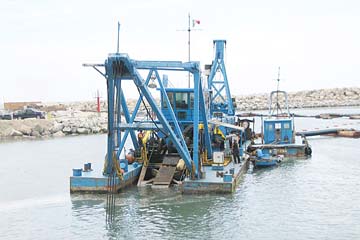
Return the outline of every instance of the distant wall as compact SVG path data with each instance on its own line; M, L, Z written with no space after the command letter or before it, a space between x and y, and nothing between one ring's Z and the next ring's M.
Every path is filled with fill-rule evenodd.
M29 106L35 106L39 104L41 104L41 102L4 102L4 108L7 110L13 111L17 110L24 109L24 107Z

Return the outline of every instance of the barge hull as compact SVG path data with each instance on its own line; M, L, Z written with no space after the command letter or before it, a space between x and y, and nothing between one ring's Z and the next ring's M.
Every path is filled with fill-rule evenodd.
M210 166L204 167L204 171L206 175L205 179L195 180L186 179L183 183L181 187L181 192L185 194L200 194L219 193L223 194L224 193L233 193L236 189L240 182L241 178L247 171L249 167L249 160L247 159L240 164L230 164L224 168L222 172L226 173L226 172L230 173L230 168L234 168L234 173L231 182L225 182L222 177L217 177L216 174L217 171L212 170Z
M108 193L108 177L103 175L98 172L93 171L91 172L84 172L82 176L74 176L70 177L70 193ZM116 193L127 187L132 185L137 182L142 166L141 164L136 167L129 167L129 171L123 174L123 180L118 177L116 179Z

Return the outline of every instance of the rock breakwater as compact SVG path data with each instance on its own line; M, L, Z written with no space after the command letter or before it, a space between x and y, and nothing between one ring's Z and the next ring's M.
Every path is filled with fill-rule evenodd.
M360 106L360 88L335 88L333 89L325 89L305 91L292 92L288 93L288 100L290 108L307 108L330 107L337 107L356 106ZM236 97L237 107L237 111L262 110L268 109L268 101L269 93L263 94L256 94Z
M35 119L13 120L0 120L0 138L37 138L60 137L68 135L93 134L102 133L107 133L107 118L105 113L100 114L94 113L78 112L58 111L51 114L52 116L47 119Z
M42 105L48 110L47 119L4 120L0 120L0 138L37 138L60 137L70 135L99 134L107 132L107 107L106 102L102 101L101 106L102 111L100 114L96 112L96 102L86 102L61 103L51 104L46 104ZM290 92L288 101L291 108L337 107L356 106L360 106L360 88L337 88L333 89L325 89L306 91ZM237 112L246 111L263 110L268 109L268 93L266 94L257 94L240 96L236 96L237 108ZM127 103L130 110L134 108L136 101L130 99ZM145 110L141 107L137 116L145 115ZM284 99L280 98L281 102Z

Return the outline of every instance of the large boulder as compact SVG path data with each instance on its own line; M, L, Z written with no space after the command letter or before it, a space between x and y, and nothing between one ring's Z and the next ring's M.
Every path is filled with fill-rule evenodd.
M79 127L82 128L90 128L90 124L87 119L84 119L82 122L78 123Z
M96 126L92 128L92 133L96 133L94 134L101 132L101 128L97 126Z
M41 134L45 131L45 127L39 124L37 124L33 127L32 131L35 132L39 132L37 133Z
M46 130L42 132L41 135L44 136L50 136L51 134L49 130Z
M11 136L11 134L14 129L12 127L8 126L4 126L0 124L0 137L7 137Z
M25 135L30 136L32 131L32 128L29 126L21 124L21 125L17 127L17 131L21 132L24 136Z
M55 137L62 137L66 135L61 131L57 131L59 132L53 133L54 138Z
M67 126L65 127L64 127L62 131L66 134L71 134L72 130L71 127Z
M63 130L64 126L63 124L56 122L54 122L54 125L49 129L50 133L51 133L53 134Z
M86 128L79 127L78 129L77 127L77 133L82 134L89 134L90 132L90 130Z
M11 137L16 137L23 136L22 132L18 131L14 129L13 128L10 134Z
M71 133L73 134L77 133L77 127L76 126L72 126L71 129Z
M59 123L60 123L65 127L69 127L70 123L69 125L69 121L60 120Z
M40 132L34 129L33 129L31 133L31 136L36 137L40 137L41 136Z
M107 125L106 124L102 124L100 128L101 128L101 132L103 133L107 133Z

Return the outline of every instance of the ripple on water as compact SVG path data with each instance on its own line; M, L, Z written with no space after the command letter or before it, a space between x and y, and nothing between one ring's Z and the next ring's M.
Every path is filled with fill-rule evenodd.
M360 182L359 139L321 138L309 139L313 149L313 157L307 160L285 161L279 167L257 170L249 170L235 193L230 195L183 195L171 189L134 188L116 195L116 209L113 224L107 224L105 220L106 212L106 195L69 195L68 182L68 176L72 167L77 164L81 166L82 161L94 158L102 159L105 147L103 136L91 136L79 138L69 138L43 143L39 141L4 145L0 145L1 155L16 158L7 165L0 161L2 183L0 205L0 239L159 239L316 239L360 239ZM27 159L25 154L12 154L19 149L39 155L38 161L33 167L29 162L23 163L23 159ZM46 166L55 162L56 171L43 173L38 166ZM27 171L19 171L16 180L11 173L13 169L21 169L25 163ZM25 189L14 193L12 189ZM13 182L10 188L4 183ZM83 157L80 152L87 153ZM47 181L45 186L41 183Z

